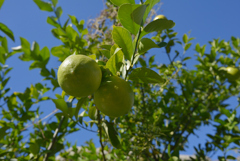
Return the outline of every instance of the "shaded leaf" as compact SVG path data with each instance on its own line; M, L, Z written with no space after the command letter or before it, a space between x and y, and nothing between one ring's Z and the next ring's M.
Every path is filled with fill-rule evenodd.
M133 21L139 25L142 25L143 23L143 18L145 11L147 7L146 5L142 5L138 7L131 13L131 17Z
M148 38L142 38L139 43L138 50L139 54L143 54L149 50L149 49L154 48L161 48L150 39Z
M75 112L75 117L77 121L78 115L78 114L83 104L86 102L87 98L88 97L84 97L79 100L78 101Z
M121 145L120 138L117 132L114 127L114 124L112 123L106 122L108 129L107 128L108 134L107 132L110 141L113 146L113 147L117 148L121 148Z
M154 71L150 69L145 67L140 67L142 68L137 68L133 70L129 76L129 79L133 81L137 81L147 83L163 83L164 81L164 79L158 74Z
M158 19L156 20L151 22L146 26L145 26L141 35L141 37L142 37L147 34L151 32L164 30L165 29L169 29L175 26L175 24L172 20L162 19Z

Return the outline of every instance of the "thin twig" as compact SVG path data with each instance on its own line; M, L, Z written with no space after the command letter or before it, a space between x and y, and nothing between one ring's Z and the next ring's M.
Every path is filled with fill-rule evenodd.
M53 146L54 146L55 143L57 139L57 136L60 130L62 124L65 119L65 116L62 116L58 127L55 131L53 136L52 141L49 145L47 149L47 150L51 151ZM51 152L48 152L45 156L43 160L43 161L47 161L49 156L50 156Z
M98 110L97 109L98 121L99 134L99 136L100 134L99 139L101 145L101 149L103 157L103 160L106 161L105 155L104 152L104 146L102 142L102 133L101 120L100 111Z

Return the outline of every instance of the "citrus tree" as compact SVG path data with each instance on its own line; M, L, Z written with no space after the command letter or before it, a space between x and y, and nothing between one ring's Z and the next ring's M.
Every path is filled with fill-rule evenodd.
M8 41L15 41L13 31L4 24L0 23L1 36L0 41L0 109L0 159L5 160L56 160L60 158L70 160L147 160L155 161L164 160L180 160L180 153L188 148L190 135L198 135L197 130L204 126L213 129L214 133L206 133L207 140L194 147L196 155L190 160L206 160L218 152L218 160L236 159L230 152L234 150L239 152L240 145L239 114L237 110L238 106L233 108L225 101L232 97L239 98L240 84L239 77L240 39L234 36L228 41L216 39L210 41L208 45L192 44L193 38L186 34L179 37L173 29L175 22L162 15L154 16L154 7L161 0L141 0L141 4L136 4L134 0L111 0L106 2L106 7L97 18L86 26L85 22L72 15L66 20L61 19L62 9L57 0L46 1L34 0L39 9L55 15L47 17L47 23L53 26L51 31L54 37L60 40L62 44L51 48L45 47L41 48L37 42L32 42L32 46L25 38L20 37L21 46L9 49ZM38 83L29 85L23 92L10 92L10 88L7 84L10 78L9 73L13 69L5 63L15 53L20 53L19 60L25 62L30 61L29 70L40 69L40 74L43 79ZM86 140L86 145L79 148L65 139L67 135L77 132L84 133L84 129L97 134L101 147L96 147L92 140ZM51 100L58 111L54 114L54 118L45 123L38 119L42 115L40 103ZM163 52L169 59L169 63L154 59L159 55L153 55L149 50L153 48ZM58 58L59 66L52 68L47 67L50 57ZM194 69L187 68L188 59L196 59L197 62ZM192 47L197 54L192 57L185 56ZM64 89L62 93L55 93L56 88ZM29 123L33 125L32 130L27 132ZM183 50L179 51L177 46L182 46ZM0 0L1 7L5 0ZM112 25L106 24L110 21Z

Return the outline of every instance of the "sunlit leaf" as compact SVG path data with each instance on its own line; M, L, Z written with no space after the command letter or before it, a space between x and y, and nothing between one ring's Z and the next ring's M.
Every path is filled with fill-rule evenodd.
M112 3L117 6L122 6L120 5L128 3L131 4L135 4L135 0L111 0Z
M138 32L140 28L140 25L134 22L133 14L132 14L134 10L141 6L141 5L124 4L120 6L118 13L118 17L120 21L124 28L125 28L130 32L135 35L137 35ZM135 13L134 16L136 16Z
M42 1L40 0L33 0L39 8L41 10L50 12L54 10L53 9L51 5L51 3Z
M2 23L0 23L0 30L3 32L10 38L14 41L15 41L13 32L4 24Z
M129 60L131 60L131 58L133 54L133 47L131 34L125 29L126 28L114 26L113 28L112 35L114 41L121 49L122 47L123 54L124 52L124 57Z

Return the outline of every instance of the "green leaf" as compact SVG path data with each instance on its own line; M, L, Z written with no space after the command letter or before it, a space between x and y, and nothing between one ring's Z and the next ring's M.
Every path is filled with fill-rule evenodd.
M62 62L64 60L70 55L71 55L70 49L68 48L63 47L65 46L56 46L58 47L53 47L51 50L52 55L53 55L59 58L58 60Z
M0 0L0 10L4 2L4 0Z
M131 60L133 53L133 47L131 34L124 28L122 27L118 27L114 26L113 28L112 35L114 41L121 49L122 47L122 50L126 59Z
M149 49L154 48L161 48L150 39L148 38L142 38L139 43L138 50L139 54L143 54L149 50Z
M57 7L56 11L56 15L59 19L61 17L62 13L63 12L61 7L59 7L61 6Z
M133 70L129 76L129 79L133 81L137 81L147 83L164 83L164 79L158 74L154 71L150 69L145 67L140 67L142 68L137 68Z
M86 102L87 98L88 97L84 97L79 100L78 101L75 112L75 117L77 121L78 118L78 114L83 104Z
M159 42L161 43L157 44L160 48L163 47L164 47L168 44L165 42Z
M58 0L51 0L53 5L54 5L55 8L58 2Z
M160 2L160 0L146 0L144 4L148 6L147 7L143 18L143 22L145 22L145 21L148 16L149 12L150 12L154 5Z
M33 0L39 8L41 10L51 12L53 11L53 9L51 5L51 3L42 1L40 0Z
M51 16L47 18L47 23L53 26L58 28L59 27L61 26L57 23L57 18L52 16Z
M3 32L10 38L14 41L15 41L13 32L5 25L2 23L0 23L0 30Z
M31 143L29 147L29 148L32 154L33 153L35 155L37 155L39 153L40 149L40 147L38 143Z
M114 124L112 123L106 122L108 130L107 129L108 133L107 132L110 141L113 146L114 147L119 149L120 147L121 149L121 145L120 138L117 132L114 127Z
M56 108L61 110L65 116L68 116L68 108L67 104L64 99L58 98L60 99L52 99L52 100L54 103L56 107Z
M186 57L182 60L185 61L189 59L191 59L191 57Z
M125 3L130 4L135 4L135 0L111 0L112 3L117 6L121 6L123 4L127 4Z
M117 48L115 52L107 62L106 67L107 68L111 71L113 75L117 75L117 70L118 72L120 68L122 65L123 57L123 53L120 48Z
M110 55L110 51L105 49L100 49L99 52L107 58L109 59L111 56Z
M78 25L78 21L76 17L72 15L67 15L70 17L72 24L74 24L76 27Z
M96 106L91 106L89 109L88 115L90 119L91 118L93 120L97 120L97 111Z
M138 7L131 13L131 17L133 21L139 25L142 25L143 23L143 18L145 11L147 7L146 5L142 5Z
M151 32L164 30L165 29L169 29L173 27L174 27L175 23L171 20L163 19L158 19L156 20L151 22L143 29L145 33L142 34L144 35Z
M135 35L137 35L138 32L140 28L140 25L134 22L134 20L136 17L136 15L131 13L135 12L133 11L139 7L143 6L141 5L124 4L120 6L118 13L118 17L120 21L123 26L124 27L130 32ZM133 16L135 17L132 17Z
M185 45L184 50L186 51L191 47L192 43L189 43Z
M6 133L6 131L10 128L6 126L5 126L1 128L0 129L0 139L1 141L4 137L5 136L9 133Z
M3 37L2 42L2 47L6 50L4 51L8 53L8 45L7 38L5 37Z
M187 34L184 34L182 40L183 38L183 42L186 44L188 42L188 38Z

